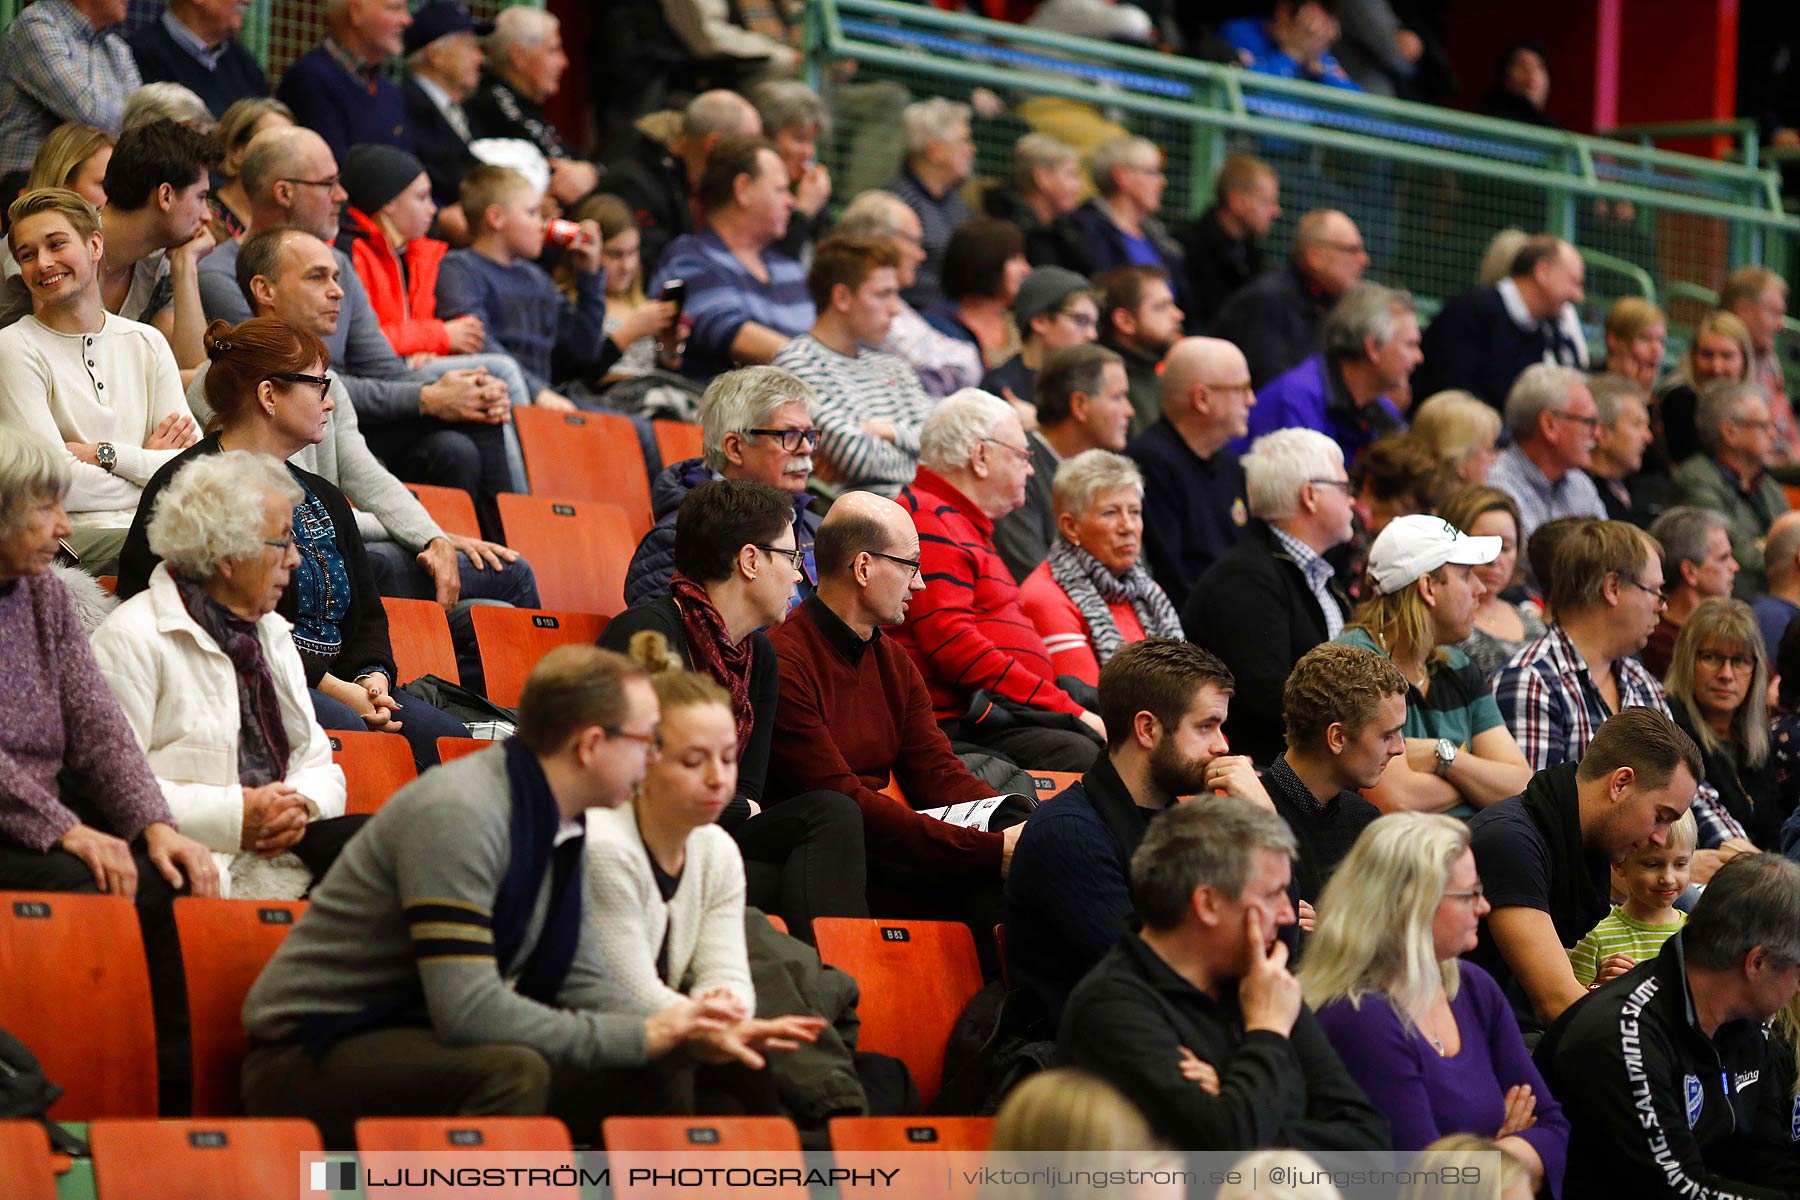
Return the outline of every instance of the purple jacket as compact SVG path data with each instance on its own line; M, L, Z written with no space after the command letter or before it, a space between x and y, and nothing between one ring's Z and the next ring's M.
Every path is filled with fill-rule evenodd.
M1300 427L1319 431L1340 444L1348 467L1368 444L1387 433L1403 431L1407 423L1397 406L1385 396L1359 410L1323 353L1313 355L1258 390L1254 407L1250 410L1247 435L1232 442L1229 448L1241 457L1257 438L1280 429Z

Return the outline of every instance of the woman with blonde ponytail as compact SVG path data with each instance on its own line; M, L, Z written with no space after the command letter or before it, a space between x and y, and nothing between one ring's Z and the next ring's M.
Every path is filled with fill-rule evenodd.
M1449 1132L1490 1136L1529 1169L1534 1186L1548 1182L1553 1193L1560 1189L1570 1128L1527 1053L1506 997L1489 974L1458 957L1475 946L1480 919L1488 910L1464 823L1438 814L1397 813L1372 822L1336 870L1316 905L1318 922L1299 974L1304 996L1349 1072L1391 1123L1394 1150L1418 1151Z
M708 677L685 669L662 633L644 629L630 638L630 655L649 672L660 710L656 753L634 800L614 809L593 808L585 815L589 925L598 940L607 978L622 1008L648 1015L691 997L721 1001L736 1021L713 1037L723 1065L676 1067L676 1079L661 1082L677 1089L673 1111L777 1113L774 1088L757 1047L783 1049L814 1038L824 1021L809 1016L755 1020L756 1001L745 942L745 878L742 858L731 836L715 823L737 788L738 740L728 692ZM671 1064L658 1063L655 1071L666 1077Z

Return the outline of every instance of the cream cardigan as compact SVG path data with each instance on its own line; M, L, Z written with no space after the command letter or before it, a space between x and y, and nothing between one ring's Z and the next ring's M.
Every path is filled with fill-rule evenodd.
M615 990L622 1007L650 1014L690 996L724 988L742 999L748 1012L756 1009L745 944L745 876L741 853L728 832L715 825L698 828L687 837L685 866L674 898L665 904L651 871L648 853L637 827L634 805L628 803L617 808L588 810L586 842L589 936L598 939L608 987ZM658 977L655 960L667 933L669 986Z

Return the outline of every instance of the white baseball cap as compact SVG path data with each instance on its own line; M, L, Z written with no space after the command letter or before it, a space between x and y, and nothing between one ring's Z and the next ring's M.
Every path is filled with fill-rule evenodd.
M1440 517L1425 515L1408 515L1394 518L1376 538L1369 551L1368 571L1379 594L1392 594L1446 564L1481 565L1493 562L1501 552L1502 540L1497 536L1470 537Z

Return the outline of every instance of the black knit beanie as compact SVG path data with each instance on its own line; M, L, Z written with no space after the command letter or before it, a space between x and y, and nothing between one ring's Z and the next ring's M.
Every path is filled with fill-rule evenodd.
M340 169L340 179L352 206L371 217L414 182L426 170L418 158L406 151L380 144L358 144L348 151Z

